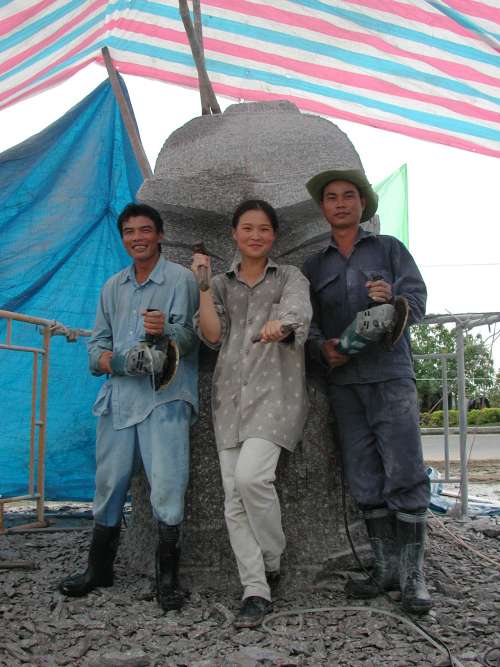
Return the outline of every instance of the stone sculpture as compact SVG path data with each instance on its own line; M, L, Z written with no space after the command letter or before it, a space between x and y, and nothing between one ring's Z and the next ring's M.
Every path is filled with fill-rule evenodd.
M166 141L157 160L154 177L144 181L137 198L161 210L165 223L165 253L168 258L188 266L191 262L191 246L202 239L214 257L213 264L215 274L228 267L233 258L234 249L229 231L232 211L241 200L248 198L264 198L277 209L280 221L280 232L274 255L278 262L301 266L304 257L327 244L328 228L320 211L309 197L304 185L311 176L325 169L362 169L361 161L348 137L331 122L320 117L302 114L295 105L285 101L231 105L223 114L197 117L174 132ZM313 371L307 381L311 407L303 441L293 455L283 451L278 469L278 484L288 544L283 565L286 573L296 581L310 581L327 567L329 559L335 554L349 551L342 513L340 467L333 441L328 404L318 377ZM182 570L194 586L232 587L237 581L236 568L226 533L223 514L223 497L210 411L210 390L215 354L204 348L201 354L200 377L200 416L192 431L192 460L183 545ZM132 521L126 536L123 552L131 567L145 573L152 573L156 534L149 510L147 483L143 474L134 480ZM348 503L351 528L356 533L359 528L352 506Z

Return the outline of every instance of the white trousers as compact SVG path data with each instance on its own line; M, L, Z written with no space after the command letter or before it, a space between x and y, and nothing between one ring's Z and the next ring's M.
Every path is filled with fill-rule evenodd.
M243 599L250 596L259 596L271 601L270 589L266 579L266 571L275 571L280 569L280 558L286 544L281 522L280 504L274 484L276 467L282 449L273 443L259 438L249 438L240 447L221 450L219 456L225 499L225 518L231 545L236 558L240 578L243 588Z

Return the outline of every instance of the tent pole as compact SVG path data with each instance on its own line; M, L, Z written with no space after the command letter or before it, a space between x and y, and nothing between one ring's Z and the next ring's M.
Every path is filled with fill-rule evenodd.
M119 107L121 115L127 131L128 136L131 142L134 153L144 179L153 177L153 173L145 152L134 120L127 100L124 95L108 49L104 46L101 50L113 91Z

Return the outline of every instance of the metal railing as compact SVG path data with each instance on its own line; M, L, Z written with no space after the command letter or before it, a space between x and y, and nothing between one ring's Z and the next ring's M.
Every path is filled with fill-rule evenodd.
M468 471L467 448L467 409L464 356L464 337L462 327L457 326L455 330L456 342L456 353L445 353L414 355L414 359L440 359L442 366L442 393L443 415L444 449L444 455L445 477L438 479L440 483L447 484L460 483L460 510L462 518L467 515L468 507ZM454 358L457 360L457 386L459 421L459 436L460 478L450 478L449 439L448 385L447 368L447 361Z
M74 342L80 336L89 336L92 331L84 329L71 329L58 322L4 310L0 310L0 318L6 319L6 331L5 342L0 342L0 350L29 353L33 354L33 365L31 385L31 409L29 449L28 493L24 495L5 497L0 497L0 534L7 532L4 523L4 505L11 503L18 503L26 501L35 501L37 521L17 526L15 528L35 528L46 527L48 524L44 517L45 481L45 451L47 420L47 406L50 348L51 339L53 335L64 335L69 342ZM42 328L42 346L38 347L13 344L13 321L23 322ZM39 372L40 358L41 362L40 389L39 386Z
M489 324L500 321L500 313L448 315L428 315L424 321L428 324L444 324L452 321L455 326L455 337L456 349L455 353L429 354L413 354L414 359L441 359L443 390L442 388L443 412L444 456L445 475L444 479L439 479L439 484L460 484L460 513L462 518L467 516L469 501L469 475L467 455L467 404L465 380L465 351L464 330L483 324ZM448 374L447 363L448 359L457 359L457 384L460 467L460 477L450 477L449 421L448 406Z

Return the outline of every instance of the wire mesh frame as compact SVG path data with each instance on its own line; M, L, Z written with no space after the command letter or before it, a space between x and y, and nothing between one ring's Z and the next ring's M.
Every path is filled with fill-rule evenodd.
M8 311L0 310L0 318L7 320L5 343L0 343L0 350L33 353L31 409L29 448L29 466L28 491L27 495L0 497L0 535L10 530L46 527L48 524L44 516L45 454L45 448L47 417L47 402L50 346L51 338L51 328L53 322ZM35 501L37 521L20 525L10 529L4 527L4 506L9 503L22 502L25 501ZM43 327L43 347L16 345L12 342L12 321L19 321ZM38 417L37 415L39 365L39 358L41 358L41 374Z

